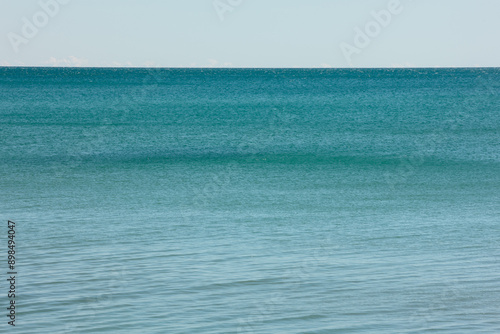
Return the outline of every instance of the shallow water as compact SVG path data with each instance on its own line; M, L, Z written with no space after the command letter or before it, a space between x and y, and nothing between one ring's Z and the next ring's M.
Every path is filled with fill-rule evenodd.
M16 221L18 283L16 333L488 333L500 332L500 225L500 69L342 70L57 69L31 68L0 68L0 219ZM6 233L1 233L0 240L6 246Z

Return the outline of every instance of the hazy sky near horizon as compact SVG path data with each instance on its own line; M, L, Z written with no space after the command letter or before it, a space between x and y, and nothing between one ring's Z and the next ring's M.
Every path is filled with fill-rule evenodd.
M500 66L500 19L500 0L254 0L19 0L0 0L0 65L53 66L99 66L228 67L413 67Z

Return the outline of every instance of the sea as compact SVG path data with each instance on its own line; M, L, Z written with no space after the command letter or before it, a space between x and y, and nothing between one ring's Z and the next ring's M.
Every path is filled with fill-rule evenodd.
M5 333L272 333L276 334L379 333L500 333L500 68L363 69L48 68L2 67L0 71L0 270L0 332ZM9 324L8 228L8 220L15 222L15 327Z

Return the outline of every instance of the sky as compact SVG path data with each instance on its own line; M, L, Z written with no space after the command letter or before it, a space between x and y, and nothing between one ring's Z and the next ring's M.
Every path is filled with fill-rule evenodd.
M415 67L500 67L500 0L0 0L0 66L181 67Z

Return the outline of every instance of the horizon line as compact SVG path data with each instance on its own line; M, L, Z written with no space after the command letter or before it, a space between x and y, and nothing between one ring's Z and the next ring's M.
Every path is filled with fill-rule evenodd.
M146 66L55 66L33 65L0 65L0 68L45 68L64 69L62 68L71 69L144 69L320 69L324 70L331 69L477 69L486 68L495 69L500 68L500 66L434 66L430 67L426 66L416 66L406 67L402 66L394 67L389 66L387 67L216 67L204 67L164 66L154 66L150 67Z

